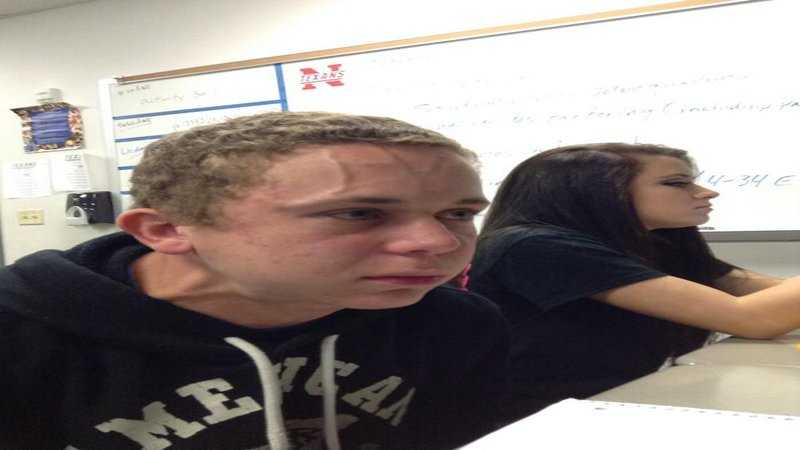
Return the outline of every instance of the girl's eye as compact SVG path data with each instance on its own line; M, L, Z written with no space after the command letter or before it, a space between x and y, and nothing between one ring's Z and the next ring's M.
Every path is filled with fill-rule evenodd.
M446 211L439 215L441 218L449 220L472 221L478 213L478 211L467 209L461 209L457 210Z
M670 182L665 182L664 185L676 187L685 187L691 184L690 182L680 181L668 181Z
M359 221L360 220L373 220L382 217L381 211L373 209L353 209L351 210L336 211L327 214L327 216L338 219Z

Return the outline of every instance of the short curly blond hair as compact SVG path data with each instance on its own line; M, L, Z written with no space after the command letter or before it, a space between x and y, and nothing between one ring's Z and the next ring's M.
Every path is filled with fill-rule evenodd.
M378 145L432 147L453 151L477 165L476 155L453 140L433 131L391 118L322 112L270 112L249 116L235 118L222 123L194 128L186 131L170 134L148 145L131 178L131 193L134 199L134 207L155 208L181 224L214 225L214 218L209 211L221 200L239 198L247 189L262 182L266 162L275 156L290 154L300 146L352 143L366 143Z

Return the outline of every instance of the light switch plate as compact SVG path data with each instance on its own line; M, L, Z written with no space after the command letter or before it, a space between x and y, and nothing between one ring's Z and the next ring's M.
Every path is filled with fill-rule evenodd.
M30 209L28 210L18 210L17 215L18 225L40 225L44 224L44 211L41 209Z

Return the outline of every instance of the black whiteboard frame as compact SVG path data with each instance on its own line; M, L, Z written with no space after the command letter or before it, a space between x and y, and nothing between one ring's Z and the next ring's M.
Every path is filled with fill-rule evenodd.
M800 241L800 231L790 230L774 230L770 231L700 231L707 242L752 242L775 241Z

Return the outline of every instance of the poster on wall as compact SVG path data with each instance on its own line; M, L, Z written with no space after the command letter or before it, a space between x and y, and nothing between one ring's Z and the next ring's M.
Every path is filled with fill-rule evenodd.
M27 107L15 108L11 110L19 116L22 122L22 134L25 153L34 153L48 151L80 149L83 145L83 137L84 133L81 115L78 108L63 102L57 102Z

